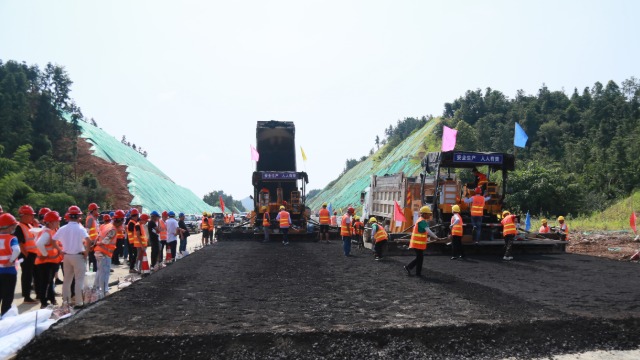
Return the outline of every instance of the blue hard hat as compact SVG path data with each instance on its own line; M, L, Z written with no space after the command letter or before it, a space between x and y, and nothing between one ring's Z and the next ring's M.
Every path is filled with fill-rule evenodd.
M179 212L179 217L184 217L185 215L185 214L181 212L180 214Z
M116 214L114 213L116 212L112 211L108 214L112 217Z
M156 211L155 210L150 213L151 216L155 216L159 217L161 215Z
M175 212L173 211L169 211L168 213L169 217L175 217Z

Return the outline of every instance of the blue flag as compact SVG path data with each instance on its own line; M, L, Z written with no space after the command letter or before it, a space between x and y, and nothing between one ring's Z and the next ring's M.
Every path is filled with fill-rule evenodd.
M332 214L333 214L333 212L331 203L329 203L328 208L329 213Z
M524 148L528 139L528 137L520 125L516 121L515 125L514 144L514 146Z
M531 225L531 219L529 211L528 211L526 215L525 225L525 229L526 231L530 231Z

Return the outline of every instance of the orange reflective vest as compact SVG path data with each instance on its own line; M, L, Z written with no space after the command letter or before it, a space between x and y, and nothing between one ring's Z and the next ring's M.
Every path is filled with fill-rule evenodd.
M163 219L159 219L158 221L159 235L159 240L162 241L166 241L168 238L167 227L165 222Z
M282 210L279 214L280 218L279 222L280 228L289 228L290 224L289 225L290 214L286 211Z
M24 239L25 241L23 246L25 251L31 253L38 254L37 249L35 241L35 235L29 231L29 230L34 227L30 224L25 224L21 222L20 221L19 225L23 233Z
M98 237L97 222L93 215L88 215L86 220L85 223L85 229L86 227L91 241L95 241ZM91 225L88 224L91 222Z
M411 235L409 248L412 248L421 250L425 250L427 246L427 235L426 230L423 234L419 230L419 224L424 221L426 222L426 219L422 219L416 223L413 228L412 235Z
M124 239L124 223L116 228L117 234L117 239L119 240Z
M49 233L49 241L45 244L45 248L47 252L47 256L42 255L42 254L38 249L37 256L35 260L35 265L38 265L46 263L52 263L57 264L62 261L61 253L54 247L54 242L53 238L55 231L45 227L38 236L39 239L44 233Z
M517 233L515 221L516 216L514 215L508 215L508 216L504 218L501 222L503 226L503 236L512 235L516 235Z
M201 229L204 230L208 230L209 228L209 222L208 218L204 217L203 218L201 224Z
M564 236L565 234L565 240L568 240L568 236L569 232L568 226L565 222L564 224L560 225L560 231Z
M14 266L14 264L10 262L12 251L10 244L12 239L16 237L12 234L0 234L0 268L6 268Z
M550 227L548 225L544 225L540 227L539 232L540 233L550 233Z
M388 234L385 230L384 227L378 224L377 226L376 224L377 229L375 233L374 234L374 238L376 243L386 240L388 240Z
M341 230L340 232L341 236L350 236L351 234L351 224L347 222L348 218L350 221L350 217L348 214L344 214L342 218L341 225Z
M454 215L451 219L451 224L453 224L455 220L456 216L459 220L459 222L451 228L451 235L456 236L462 236L463 234L463 228L464 224L462 218L459 214L454 214Z
M264 212L262 224L264 227L269 227L270 225L270 216L268 212Z
M230 222L230 217L226 215L224 217L224 222L225 224L229 224Z
M108 237L111 231L116 231L114 224L106 224L105 226L101 227L99 236L99 240L94 249L94 251L99 252L110 258L111 258L116 247L117 236L111 236L109 244L105 244L101 241Z
M364 225L362 222L358 221L356 221L353 225L353 231L354 235L358 236L362 236L363 235Z
M481 195L474 195L473 198L471 209L471 216L483 216L483 210L485 203L485 198Z
M331 216L330 221L330 225L333 226L337 226L337 217L338 216L335 215Z
M135 232L135 228L138 222L132 219L127 223L127 235L129 243L134 244L135 242L136 237ZM130 230L130 224L132 224L133 222L133 230Z
M322 225L329 225L331 222L331 218L330 213L328 209L327 209L324 208L319 211L319 223Z
M144 225L137 223L139 224L136 224L135 228L139 229L140 234L136 236L134 236L134 247L138 248L136 247L146 248L148 244L148 238L145 229Z

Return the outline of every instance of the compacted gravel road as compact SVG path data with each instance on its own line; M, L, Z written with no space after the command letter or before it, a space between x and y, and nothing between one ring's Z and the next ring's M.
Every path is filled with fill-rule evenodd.
M637 264L577 255L520 255L512 262L504 262L496 256L472 256L468 259L451 261L448 256L426 256L423 277L407 276L402 267L412 256L396 256L374 261L370 250L354 250L352 257L344 257L338 240L331 243L293 242L287 247L278 242L230 241L216 243L192 254L172 265L88 307L72 318L59 322L20 351L18 359L273 359L488 359L544 357L590 350L638 349L640 345L640 293Z

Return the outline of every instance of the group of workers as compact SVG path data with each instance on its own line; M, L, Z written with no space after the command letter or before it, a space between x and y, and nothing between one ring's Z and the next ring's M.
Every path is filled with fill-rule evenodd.
M151 267L162 264L166 248L165 263L175 260L178 239L180 239L180 252L186 251L186 237L190 235L184 221L184 213L179 213L180 221L175 219L176 215L173 211L142 213L135 208L128 211L120 210L100 215L98 204L92 203L88 206L84 225L82 225L83 211L77 206L70 206L62 218L57 212L43 207L37 214L29 204L19 207L17 220L12 214L3 212L0 205L0 316L7 312L11 307L17 282L17 262L21 268L21 285L23 302L28 304L40 302L41 308L57 304L55 297L55 285L63 284L62 298L64 302L79 308L84 307L82 291L87 266L93 266L96 276L93 286L102 297L108 293L109 276L112 264L119 264L119 256L129 255L130 273L148 273L145 264L147 247L151 247ZM65 276L63 281L57 278L60 268ZM35 290L36 300L30 295ZM63 218L66 224L60 227Z

